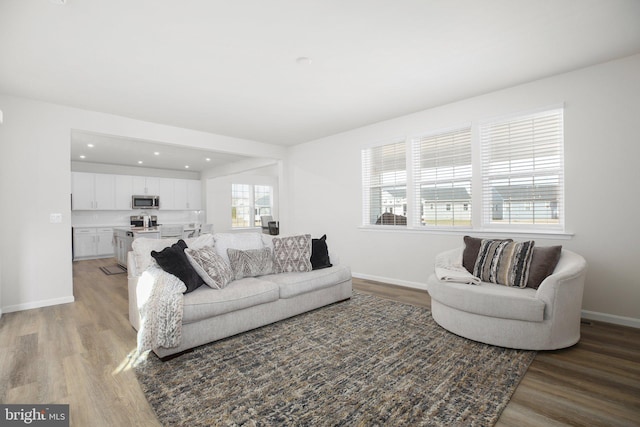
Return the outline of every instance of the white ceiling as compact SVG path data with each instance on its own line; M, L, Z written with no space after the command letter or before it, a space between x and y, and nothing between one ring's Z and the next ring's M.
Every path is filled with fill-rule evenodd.
M70 149L72 161L149 168L198 172L231 163L234 163L249 159L245 156L222 153L151 141L95 133L77 130L72 130Z
M275 144L292 145L465 98L640 52L640 1L636 0L293 0L181 0L69 0L62 6L47 0L0 0L0 92L128 117ZM297 57L310 57L311 63L297 64Z

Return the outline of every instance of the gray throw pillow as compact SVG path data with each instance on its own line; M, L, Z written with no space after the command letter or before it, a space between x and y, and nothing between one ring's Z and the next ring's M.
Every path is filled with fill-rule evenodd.
M311 256L312 240L310 234L305 234L279 238L275 236L272 240L274 249L274 263L275 273L294 272L307 272L312 271Z
M561 254L562 246L552 246L548 247L534 247L530 268L528 281L526 286L535 289L537 289L545 278L552 274L558 264Z
M273 260L272 253L270 248L243 250L228 248L227 251L233 273L236 281L245 277L255 277L273 273Z
M190 263L194 269L206 284L213 289L223 289L227 284L233 280L234 275L230 267L224 259L216 253L213 247L206 246L199 249L195 249L189 248L185 249L185 253Z

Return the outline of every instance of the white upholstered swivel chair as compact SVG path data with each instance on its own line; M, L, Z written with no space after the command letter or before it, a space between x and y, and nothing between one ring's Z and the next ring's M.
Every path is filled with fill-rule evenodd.
M531 350L553 350L568 347L577 343L580 337L581 307L587 264L583 257L573 252L563 249L558 263L553 273L543 280L538 289L528 288L521 289L483 282L479 285L473 285L439 280L434 273L427 281L427 289L431 298L431 308L433 319L445 329L463 337L488 344L504 347Z

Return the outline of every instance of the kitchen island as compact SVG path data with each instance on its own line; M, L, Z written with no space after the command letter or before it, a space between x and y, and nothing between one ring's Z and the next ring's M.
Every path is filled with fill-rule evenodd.
M158 226L149 227L124 226L122 227L113 227L113 235L115 246L115 254L118 264L126 268L127 264L127 253L132 250L132 243L136 238L143 237L155 239L160 238L160 231Z

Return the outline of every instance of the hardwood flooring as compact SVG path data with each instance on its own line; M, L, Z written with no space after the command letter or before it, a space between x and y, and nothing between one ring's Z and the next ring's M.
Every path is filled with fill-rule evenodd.
M106 276L98 267L116 264L114 259L73 262L75 303L4 314L0 320L0 403L70 403L71 426L161 426L147 402L131 369L129 356L136 346L136 334L128 322L128 308L126 274ZM502 415L496 426L640 426L640 330L597 322L583 323L581 341L569 349L547 352L539 352ZM431 306L427 292L354 278L354 288L362 292L425 307Z

